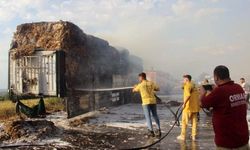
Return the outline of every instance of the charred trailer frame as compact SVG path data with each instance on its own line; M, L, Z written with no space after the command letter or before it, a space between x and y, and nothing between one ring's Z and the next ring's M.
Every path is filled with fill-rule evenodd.
M70 118L87 113L93 111L97 111L102 108L107 108L111 107L118 106L130 103L135 103L138 98L138 94L134 94L132 91L132 87L122 87L124 88L120 88L100 89L75 89L69 90L68 94L68 98L66 102L66 107L68 118Z
M21 56L14 58L15 51L9 51L8 82L8 87L10 99L14 100L14 97L18 96L20 98L33 98L37 97L41 92L44 96L53 97L66 97L65 70L65 51L48 51L36 50L33 55L25 56Z

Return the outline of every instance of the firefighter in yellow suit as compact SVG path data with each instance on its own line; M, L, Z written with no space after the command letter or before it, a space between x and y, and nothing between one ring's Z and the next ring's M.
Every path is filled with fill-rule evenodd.
M197 132L198 112L199 114L200 109L199 92L195 85L192 81L192 77L189 75L184 75L183 78L183 87L184 93L183 98L184 96L184 101L182 117L182 124L181 135L176 138L179 140L186 140L187 125L190 119L192 123L192 133L191 138L194 142L196 140Z

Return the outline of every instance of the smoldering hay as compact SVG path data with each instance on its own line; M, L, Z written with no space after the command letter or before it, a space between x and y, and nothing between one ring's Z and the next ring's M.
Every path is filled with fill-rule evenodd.
M89 87L93 86L93 82L95 83L95 87L112 87L112 76L115 74L125 75L125 76L131 72L131 68L135 66L140 69L135 72L140 72L142 69L142 62L140 58L136 57L131 57L132 58L138 61L130 61L130 57L129 53L125 50L120 51L115 48L110 46L108 42L104 40L85 33L77 26L71 22L63 21L59 21L57 22L47 22L27 23L17 26L16 32L14 34L10 50L14 52L12 59L16 59L20 58L24 56L29 56L33 54L36 50L53 51L64 51L66 55L65 64L66 71L65 73L67 85L69 87ZM141 62L137 64L133 64L133 62Z

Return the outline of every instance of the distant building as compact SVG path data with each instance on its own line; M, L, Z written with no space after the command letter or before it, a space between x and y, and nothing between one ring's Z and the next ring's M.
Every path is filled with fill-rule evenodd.
M155 71L147 71L145 72L147 75L147 79L150 81L157 82L157 72Z
M174 91L176 86L178 86L179 82L172 76L169 74L162 71L157 71L152 69L152 70L147 71L143 71L147 74L147 79L150 81L152 81L156 83L160 86L160 92L158 93L163 94L168 94L175 93Z

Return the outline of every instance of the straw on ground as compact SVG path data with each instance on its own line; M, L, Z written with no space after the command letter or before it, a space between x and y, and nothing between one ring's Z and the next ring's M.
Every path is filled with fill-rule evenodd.
M6 101L0 101L0 120L8 119L9 118L14 117L16 116L15 107L15 103L9 100L4 100ZM57 98L45 98L45 101L46 111L51 112L64 110L64 105L61 99ZM38 104L39 100L40 99L34 99L30 100L21 100L24 104L30 107L31 107Z

